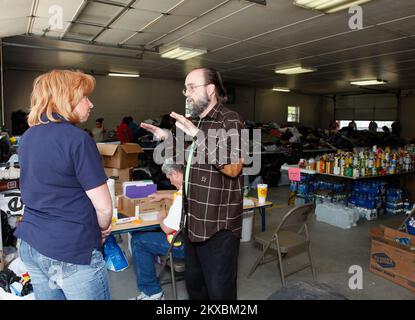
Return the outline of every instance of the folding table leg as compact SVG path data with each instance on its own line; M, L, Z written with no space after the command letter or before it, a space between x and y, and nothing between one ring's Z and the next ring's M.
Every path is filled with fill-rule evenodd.
M265 208L259 208L261 214L262 224L261 229L263 233L266 229L266 221L265 212Z

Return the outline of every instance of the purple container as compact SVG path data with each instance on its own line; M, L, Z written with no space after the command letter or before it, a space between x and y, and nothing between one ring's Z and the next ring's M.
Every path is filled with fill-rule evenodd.
M157 190L157 185L155 184L149 184L151 185L139 186L126 186L125 189L125 196L129 198L144 198L156 192Z

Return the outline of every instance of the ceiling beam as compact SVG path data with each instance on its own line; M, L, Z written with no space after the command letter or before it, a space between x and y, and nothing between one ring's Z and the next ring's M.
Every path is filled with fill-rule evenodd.
M107 30L110 29L111 25L115 22L121 17L129 10L133 7L131 6L137 1L135 0L131 0L129 3L122 7L122 10L115 15L96 35L89 41L92 43L94 43L99 36ZM98 0L94 0L95 3Z
M61 39L52 37L47 37L46 39L63 42L74 43L82 44L97 47L97 46L107 48L116 49L120 49L140 51L139 54L142 55L142 53L157 53L159 52L155 49L150 49L146 48L143 46L128 46L124 45L122 46L96 42L92 45L89 40L85 40L66 37L65 39ZM33 35L26 35L16 36L16 38L29 38L40 39L40 38L44 39L46 38L38 35L31 34Z
M36 17L36 13L39 5L39 0L33 0L32 3L31 11L30 12L29 19L26 32L27 34L31 34L33 29L34 21Z
M126 4L114 1L106 0L86 0L90 3L97 3L107 5L123 8L127 7L126 6Z
M140 29L129 36L120 42L119 45L123 45L136 35L143 32L146 29L150 27L163 18L169 15L174 10L178 7L179 7L183 4L185 0L182 0L179 2L171 8L166 11L167 12L162 13L157 17L148 23ZM179 27L171 31L172 32L181 27L180 25ZM189 23L195 20L196 18L188 22ZM165 36L166 34L162 35ZM158 50L158 48L155 49Z
M64 31L62 35L60 36L60 40L63 40L67 33L71 27L74 21L76 21L79 17L85 8L87 6L88 2L87 0L84 0L75 12L75 13L67 27Z
M49 46L35 45L18 43L8 42L4 42L3 40L3 46L6 46L24 48L35 49L42 50L58 52L64 52L82 54L87 54L100 56L113 57L120 58L137 60L141 60L143 58L142 57L123 55L106 53L93 51L71 49L59 48Z

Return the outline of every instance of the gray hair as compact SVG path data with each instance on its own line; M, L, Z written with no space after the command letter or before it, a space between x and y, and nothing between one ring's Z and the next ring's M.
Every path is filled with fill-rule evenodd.
M183 173L184 166L181 164L175 163L173 159L171 158L167 158L161 168L162 171L166 176L174 171L178 172Z

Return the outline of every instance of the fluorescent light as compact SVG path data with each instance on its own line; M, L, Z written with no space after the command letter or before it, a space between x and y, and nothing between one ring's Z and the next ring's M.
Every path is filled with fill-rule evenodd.
M307 9L311 9L321 11L327 13L334 13L342 10L347 9L353 6L359 5L373 0L295 0L294 3L295 5L303 7Z
M281 69L277 69L276 68L275 73L284 74L296 74L307 73L316 71L316 69L312 68L307 68L299 66L295 66L297 67L293 67Z
M130 77L137 78L141 76L139 74L135 74L121 73L108 73L108 76L121 77Z
M378 85L385 84L388 82L385 80L374 79L371 79L367 80L363 80L351 81L350 84L353 85L365 86L370 85Z
M203 54L207 53L207 50L203 49L199 49L182 47L178 46L179 47L175 47L162 51L161 53L161 57L164 58L177 59L182 60L186 60Z
M175 59L184 60L185 60L201 55L206 53L206 50L204 50L194 49L194 51L180 56Z
M276 87L271 90L273 91L284 92L288 92L292 91L288 88L280 87Z

